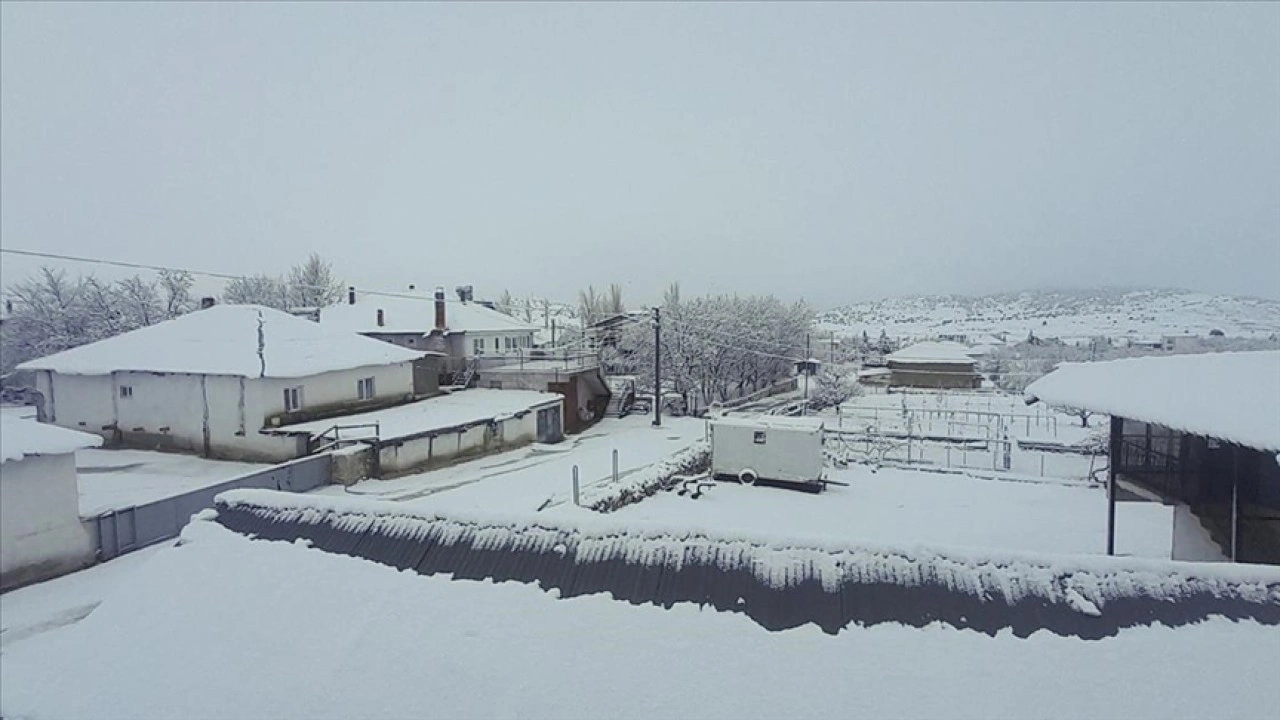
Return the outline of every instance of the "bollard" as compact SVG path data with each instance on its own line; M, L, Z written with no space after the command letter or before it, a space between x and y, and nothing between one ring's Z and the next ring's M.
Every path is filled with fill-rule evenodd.
M616 484L619 478L619 473L618 450L614 449L612 453L613 481Z
M1040 476L1043 477L1045 476L1045 457L1044 453L1041 453L1040 460Z
M580 506L579 475L579 467L575 464L572 469L573 493L573 501L575 506Z
M949 444L946 448L946 466L949 470L951 467L951 448Z

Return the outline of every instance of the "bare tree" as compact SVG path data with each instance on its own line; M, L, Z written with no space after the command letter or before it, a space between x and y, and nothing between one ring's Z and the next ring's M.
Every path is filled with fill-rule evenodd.
M166 271L160 271L159 280L160 289L163 294L164 313L167 318L174 318L189 312L194 309L194 301L191 295L191 290L194 284L194 279L191 273L183 271Z
M344 282L334 275L332 264L313 251L305 261L296 265L290 270L287 283L287 296L286 307L317 308L332 305L342 298Z
M274 277L262 274L233 279L228 282L224 290L223 299L227 304L254 304L285 310L289 309L289 289L285 281L278 277Z
M604 302L604 309L607 314L617 315L625 312L625 308L622 297L622 288L620 284L615 283L611 283L608 289L608 295Z

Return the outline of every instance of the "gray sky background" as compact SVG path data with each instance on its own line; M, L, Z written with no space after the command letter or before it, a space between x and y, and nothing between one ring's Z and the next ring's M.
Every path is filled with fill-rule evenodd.
M1274 4L688 5L45 4L0 6L0 241L7 247L92 255L237 273L280 271L313 249L333 260L346 280L372 288L471 283L485 296L504 289L570 300L584 284L620 281L633 301L652 299L672 279L687 291L769 292L826 306L886 295L1127 284L1280 297L1280 6ZM0 279L11 283L41 263L4 256Z

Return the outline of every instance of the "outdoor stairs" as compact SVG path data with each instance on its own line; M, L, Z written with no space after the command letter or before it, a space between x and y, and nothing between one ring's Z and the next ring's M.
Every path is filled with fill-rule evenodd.
M462 369L456 374L455 381L455 385L462 388L466 388L470 386L475 377L476 371L476 365L474 360L467 360L464 364Z
M604 417L615 418L625 417L629 413L635 397L634 382L608 382L609 388L611 393L609 401L604 412Z

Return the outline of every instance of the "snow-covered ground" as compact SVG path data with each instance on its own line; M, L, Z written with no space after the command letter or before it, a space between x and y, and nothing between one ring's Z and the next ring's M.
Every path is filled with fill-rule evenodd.
M127 449L83 449L76 452L81 517L91 517L112 509L118 509L162 499L200 488L215 485L241 475L265 468L270 465L206 459L191 455Z
M829 478L849 486L832 485L820 495L764 486L747 487L733 482L719 482L696 500L666 491L615 513L620 520L657 523L667 526L702 527L728 533L777 532L856 542L963 547L1054 553L1106 553L1107 504L1103 489L1072 483L984 479L961 475L856 465L844 470L829 470ZM1172 539L1172 509L1155 503L1120 503L1117 507L1117 554L1169 559Z
M440 469L389 480L367 480L348 488L332 486L316 490L321 494L348 494L408 503L420 507L514 511L555 510L571 506L572 468L577 464L582 489L612 476L612 451L619 451L619 476L628 474L666 458L705 436L704 420L682 417L664 417L662 428L653 428L648 417L630 416L622 419L605 419L582 434L568 437L558 445L534 445L501 454L483 457Z
M470 389L380 410L290 425L280 429L291 432L303 431L318 434L338 425L378 424L378 432L382 438L395 438L436 429L451 427L527 411L531 408L559 398L554 393L520 390ZM342 438L372 436L373 428L342 431Z
M1219 618L1174 629L1159 625L1124 629L1117 636L1092 642L1039 631L1022 640L1003 630L994 637L936 624L919 629L888 623L827 635L812 625L770 633L743 616L681 603L670 609L618 602L603 594L562 600L531 585L464 581L419 575L294 544L248 540L207 522L186 533L187 544L155 552L80 622L5 645L0 666L0 714L28 718L144 718L663 717L1021 717L1264 717L1274 715L1274 661L1280 628Z
M1003 333L1012 341L1024 340L1031 332L1042 338L1056 337L1068 340L1105 336L1115 338L1189 335L1206 336L1212 330L1220 330L1230 337L1266 337L1280 331L1280 301L1177 291L1158 291L1029 292L972 297L956 296L921 296L885 299L861 303L825 312L818 315L817 337L829 332L845 336L860 336L864 331L874 340L882 330L894 338L929 338L944 334L985 335Z

